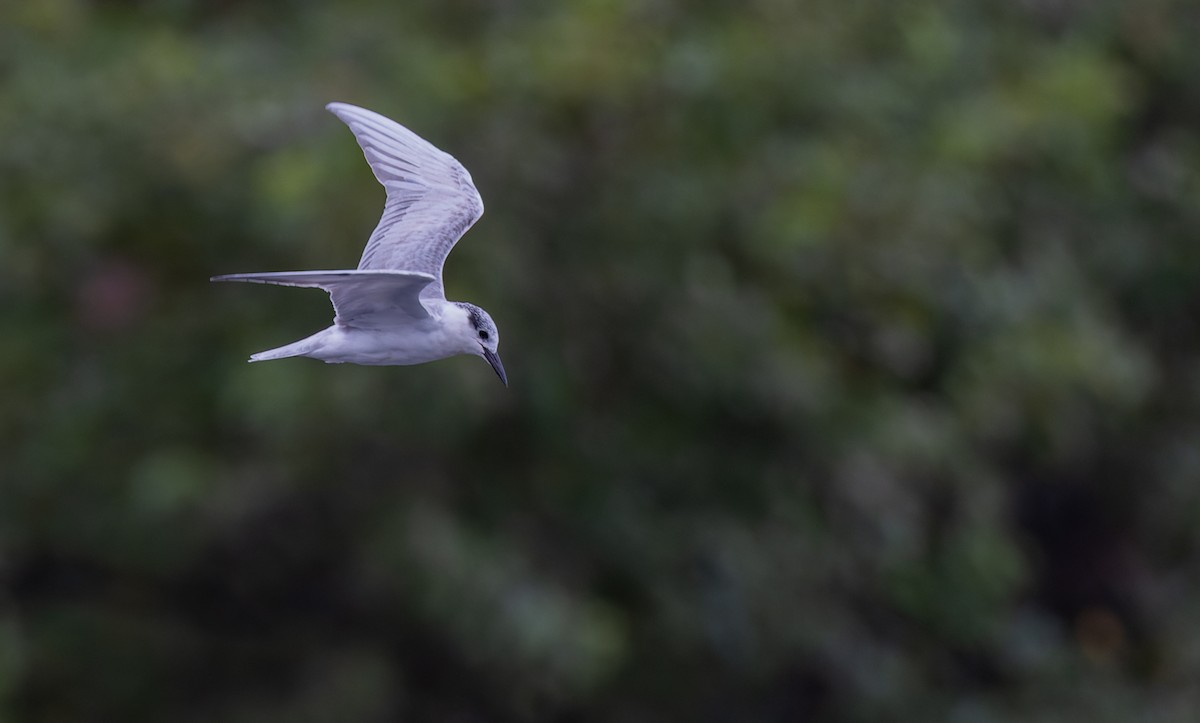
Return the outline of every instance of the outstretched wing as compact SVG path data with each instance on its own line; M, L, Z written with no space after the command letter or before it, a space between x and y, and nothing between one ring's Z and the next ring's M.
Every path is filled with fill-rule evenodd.
M377 271L346 270L340 271L267 272L230 274L212 277L211 281L234 281L302 287L321 288L329 293L335 310L335 324L365 328L384 328L429 318L429 314L421 302L422 291L435 281L433 275L409 271Z
M445 259L457 241L483 213L483 203L469 173L458 161L399 124L374 112L344 103L331 103L325 106L351 129L376 177L388 192L384 212L365 248L358 269L363 270L398 270L424 273L435 277L422 293L425 298L443 299L442 270Z

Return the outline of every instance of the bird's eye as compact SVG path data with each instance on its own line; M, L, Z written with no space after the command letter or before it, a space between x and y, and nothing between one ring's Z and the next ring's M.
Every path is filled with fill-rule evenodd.
M485 330L481 330L477 333L479 333L479 337L484 340L488 340L489 336L488 332Z

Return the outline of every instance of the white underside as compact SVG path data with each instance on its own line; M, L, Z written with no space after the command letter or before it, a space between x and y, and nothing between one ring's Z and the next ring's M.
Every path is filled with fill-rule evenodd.
M418 323L379 329L361 328L336 324L297 342L252 355L250 361L263 361L291 357L304 356L330 363L350 363L362 365L413 365L445 358L460 354L474 354L478 344L466 344L462 335L450 331L465 322L465 312L447 304L446 312L438 318L430 318ZM464 320L456 318L461 314Z

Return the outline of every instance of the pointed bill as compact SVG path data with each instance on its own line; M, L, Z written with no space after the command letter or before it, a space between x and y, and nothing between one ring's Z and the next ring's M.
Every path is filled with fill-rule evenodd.
M492 367L506 387L508 386L506 375L503 365L500 358L497 353L483 347L483 355L486 360Z

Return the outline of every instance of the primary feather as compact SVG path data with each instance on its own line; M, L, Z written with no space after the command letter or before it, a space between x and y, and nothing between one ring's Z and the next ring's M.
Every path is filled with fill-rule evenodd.
M230 274L213 277L212 281L235 281L299 287L320 288L328 292L335 310L335 324L363 328L373 328L390 325L404 318L415 322L430 317L428 310L421 304L419 294L435 280L431 275L419 272L338 270L332 271L265 272Z
M446 258L456 243L484 212L483 202L467 170L453 157L435 147L398 123L371 111L344 103L331 103L325 106L351 129L376 177L386 190L387 196L382 217L367 243L358 266L359 270L402 270L429 274L435 278L421 293L423 298L445 299L442 278L442 269Z

